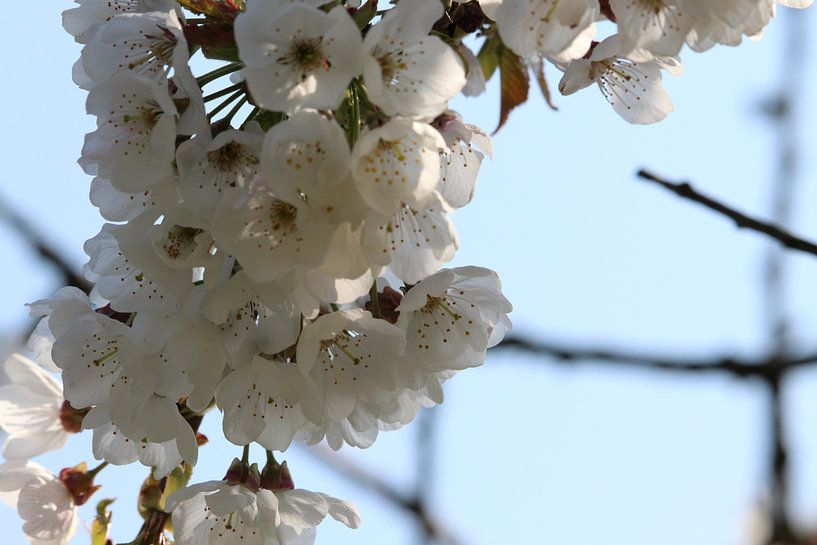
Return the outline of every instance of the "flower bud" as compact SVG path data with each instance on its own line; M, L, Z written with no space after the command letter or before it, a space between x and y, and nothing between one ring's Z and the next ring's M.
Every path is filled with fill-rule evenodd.
M87 502L94 493L102 487L93 484L94 474L87 472L87 464L84 462L75 466L62 469L59 474L59 480L62 482L73 498L75 505L80 506Z
M265 466L261 474L261 488L272 490L291 490L295 488L294 482L288 469L286 460L280 464L276 462L272 461Z
M62 405L60 410L59 417L62 426L65 431L69 433L79 433L82 429L82 422L85 416L88 412L90 408L78 409L73 408L67 400L65 400Z
M249 475L249 467L243 462L235 457L223 479L226 483L233 485L240 484L246 481Z

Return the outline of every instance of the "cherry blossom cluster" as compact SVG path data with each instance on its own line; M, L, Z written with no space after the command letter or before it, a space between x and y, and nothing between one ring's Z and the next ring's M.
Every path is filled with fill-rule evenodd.
M64 545L77 531L77 508L98 490L93 477L106 466L138 462L152 469L138 496L146 522L133 544L166 543L169 520L178 545L258 544L263 545L311 544L317 526L327 515L353 528L360 523L354 506L325 494L296 489L287 464L274 459L294 442L368 448L381 432L411 423L420 409L443 402L443 383L464 369L479 365L510 328L508 303L496 272L475 266L444 268L458 249L452 214L472 200L481 161L493 153L490 136L448 108L455 95L479 95L494 72L518 71L502 79L501 125L515 104L513 82L526 84L531 70L545 92L544 63L551 63L564 73L558 88L565 95L596 83L617 113L632 123L658 122L673 108L661 85L661 70L680 73L679 53L684 44L697 51L759 35L776 13L773 0L400 0L396 2L319 0L76 0L78 6L63 12L64 28L83 46L72 79L88 93L87 108L98 127L86 136L79 164L92 178L90 197L108 223L85 246L91 294L70 287L31 305L31 314L42 319L29 343L37 363L15 355L4 364L11 383L0 388L0 426L8 433L0 473L0 497L16 505L32 544ZM220 479L188 484L204 437L197 431L205 413L219 411L225 439L244 450ZM69 434L91 429L96 469L79 464L54 475L29 458L62 446ZM108 505L102 501L92 530L107 540ZM595 42L597 21L614 21L617 33ZM262 469L248 459L251 443L268 452ZM779 0L788 7L806 7L807 1ZM484 41L475 54L469 35Z

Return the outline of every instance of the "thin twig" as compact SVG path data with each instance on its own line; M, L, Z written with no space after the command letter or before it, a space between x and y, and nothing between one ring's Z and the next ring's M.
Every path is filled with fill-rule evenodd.
M491 351L516 350L549 358L558 363L572 363L596 361L624 367L686 373L705 373L724 374L739 378L758 377L768 381L772 377L777 378L794 369L817 364L817 352L808 353L782 361L772 358L754 360L730 356L706 358L679 357L663 354L650 354L629 350L621 350L606 348L570 346L540 339L532 339L519 336L508 337Z
M378 476L369 472L340 455L335 453L324 447L313 447L305 450L348 481L378 496L411 515L423 528L425 533L441 544L450 545L463 545L463 541L455 535L430 513L425 503L412 496L406 495L391 484Z
M437 428L439 412L441 407L421 411L417 419L417 445L416 452L417 462L415 478L415 495L419 503L427 506L432 499L436 480L437 455L436 453L438 445L437 438ZM427 528L423 526L419 541L420 545L433 545L435 536L427 532Z
M25 241L31 249L37 253L41 258L57 270L61 276L63 285L74 286L88 293L92 285L76 271L76 267L70 264L68 260L57 252L37 231L33 226L0 197L0 220L7 225Z
M752 230L763 234L777 241L787 248L817 256L817 244L808 240L794 235L780 226L751 217L697 191L688 182L671 182L645 170L638 170L637 177L655 183L681 197L700 204L733 220L737 227Z

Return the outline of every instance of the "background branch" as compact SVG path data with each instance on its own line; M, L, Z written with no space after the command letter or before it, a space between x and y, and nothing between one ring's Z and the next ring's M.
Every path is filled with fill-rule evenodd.
M92 287L90 283L77 272L77 268L73 265L52 246L22 215L16 211L0 197L0 220L25 241L31 249L44 261L57 271L61 278L61 285L74 286L88 293Z
M306 451L342 477L357 486L381 498L410 515L420 524L428 538L445 545L461 545L465 543L430 513L425 503L417 496L404 494L390 483L325 447L316 446L307 448Z
M680 197L695 202L732 220L738 228L752 230L763 234L777 241L787 248L817 256L817 244L808 240L794 235L780 226L751 217L735 209L697 191L687 182L672 182L643 169L638 171L637 176L644 180L652 182L670 191Z
M618 367L688 373L706 373L725 374L740 378L758 377L765 380L776 379L792 369L817 364L817 351L807 353L782 360L775 355L760 359L750 359L731 356L716 356L709 358L680 357L658 353L650 354L629 349L618 349L602 347L589 347L573 346L550 341L519 336L509 336L503 342L491 349L492 352L512 350L545 357L557 363L603 362Z

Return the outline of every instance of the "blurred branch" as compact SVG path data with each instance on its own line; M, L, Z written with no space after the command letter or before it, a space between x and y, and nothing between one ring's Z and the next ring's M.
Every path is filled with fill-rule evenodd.
M86 292L90 291L91 285L86 279L76 272L76 268L50 245L22 215L18 213L0 197L0 221L7 225L29 245L31 249L37 253L39 257L52 266L61 276L63 285L74 286Z
M646 369L676 372L724 374L739 378L757 377L767 381L778 380L784 374L793 369L817 364L817 352L782 360L775 356L757 360L735 357L687 358L661 354L652 354L598 347L582 347L565 345L549 341L512 335L491 350L494 351L516 350L544 357L559 363L576 363L592 361L599 361L625 368Z
M463 545L463 541L456 536L428 511L427 505L417 497L404 494L391 484L378 476L369 472L345 458L323 447L312 447L305 450L339 475L353 484L362 488L378 496L411 515L422 527L428 537L444 545Z
M772 122L774 129L772 135L777 157L777 166L771 189L772 220L782 228L787 228L791 220L799 175L801 100L807 66L803 37L809 33L805 19L790 16L785 18L788 28L784 42L778 92L770 98L764 111ZM770 445L769 460L769 496L768 515L771 528L766 540L767 545L804 542L792 524L790 511L789 448L786 435L788 413L785 409L782 380L770 380L768 384ZM765 263L763 299L770 343L775 354L783 361L789 353L791 344L787 253L778 245L767 248Z
M433 492L433 486L436 481L437 456L436 454L438 445L437 438L437 426L440 406L421 411L416 421L417 431L417 446L416 451L417 463L415 477L415 496L420 504L429 505ZM423 527L419 543L431 545L434 541L434 536L428 532L426 527Z
M794 235L780 226L750 217L720 202L697 191L687 182L676 183L664 179L655 174L642 169L638 171L637 176L642 179L652 182L668 190L681 197L700 204L733 220L737 227L752 230L763 234L777 241L787 248L817 256L817 244Z

